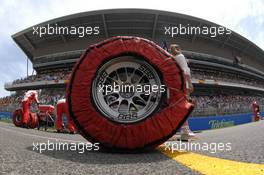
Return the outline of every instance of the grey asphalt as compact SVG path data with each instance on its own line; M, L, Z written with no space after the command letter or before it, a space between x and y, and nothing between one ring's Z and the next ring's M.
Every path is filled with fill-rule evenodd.
M75 151L47 151L40 153L35 150L33 152L33 143L47 143L47 139L56 143L56 138L63 143L69 139L69 143L75 141L86 141L79 135L75 135L51 133L47 132L14 127L12 124L0 123L0 137L1 141L0 148L0 174L15 174L13 175L21 174L200 174L194 172L190 169L182 165L177 163L156 150L145 153L135 154L122 154L93 151L87 151L82 154Z
M143 153L133 154L110 153L98 151L86 151L83 153L78 153L78 151L65 150L55 151L50 151L46 150L41 153L34 149L33 143L47 143L49 141L53 143L70 143L87 142L79 135L61 134L14 127L14 125L0 122L0 174L88 174L200 174L169 158L160 152L155 150ZM208 151L195 150L202 154L233 160L258 163L264 163L264 121L260 122L252 123L228 128L206 131L197 134L198 139L192 143L226 143L231 142L231 151L217 151L215 154Z
M230 143L231 147L231 151L217 151L216 153L212 153L209 151L201 151L203 150L196 151L210 156L222 158L232 160L240 161L249 163L253 163L264 164L264 120L257 122L249 123L237 126L213 130L204 131L200 134L198 134L199 138L196 142L203 143L203 142L210 143L223 143L225 144Z

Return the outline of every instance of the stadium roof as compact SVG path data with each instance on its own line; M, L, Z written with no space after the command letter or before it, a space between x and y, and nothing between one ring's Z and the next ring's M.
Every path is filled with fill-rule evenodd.
M139 36L147 38L157 42L160 42L164 40L170 43L175 42L180 43L185 50L195 51L219 56L232 59L236 56L242 57L245 63L262 70L264 69L264 51L250 41L233 31L230 35L217 35L216 37L212 37L204 35L181 35L174 38L164 34L164 26L176 26L180 24L194 26L220 26L214 23L198 18L181 14L170 12L154 10L138 9L113 9L111 10L104 10L85 12L62 17L41 23L34 26L47 26L47 24L61 26L100 26L100 34L88 36L81 38L77 35L45 35L41 37L33 34L33 26L15 34L12 37L17 44L25 53L34 65L37 58L43 58L43 56L72 51L85 49L89 44L94 43L113 36L128 35Z

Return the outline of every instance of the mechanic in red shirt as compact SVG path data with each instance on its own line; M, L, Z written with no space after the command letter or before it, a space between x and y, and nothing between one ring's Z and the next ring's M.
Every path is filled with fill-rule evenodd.
M30 90L26 92L22 101L23 115L22 119L22 123L24 127L28 127L28 125L30 121L30 107L31 103L36 102L38 104L39 104L38 97L38 92L34 90Z

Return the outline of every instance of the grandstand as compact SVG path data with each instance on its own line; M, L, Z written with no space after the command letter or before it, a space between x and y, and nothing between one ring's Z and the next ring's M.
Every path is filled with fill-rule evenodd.
M175 38L164 34L164 26L174 26L179 24L197 26L212 26L217 27L220 25L201 19L181 14L163 11L138 9L114 9L112 10L104 10L80 13L59 18L44 22L35 26L45 26L49 25L66 26L98 26L100 30L99 35L91 35L83 37L76 35L44 35L41 37L33 34L33 28L30 27L13 35L12 38L16 43L24 52L32 63L36 74L31 76L9 82L5 84L5 89L9 91L15 91L17 94L10 97L5 97L0 100L1 110L6 111L11 110L10 106L15 106L19 101L21 94L28 89L42 89L40 97L45 103L55 104L58 99L64 96L66 84L73 66L87 46L113 36L120 36L125 35L138 36L149 39L159 44L165 41L169 44L174 43L180 44L184 51L184 55L188 58L192 74L192 81L195 87L195 92L191 95L196 99L197 107L192 115L199 116L239 113L246 113L251 111L251 104L253 100L257 100L263 108L264 104L264 51L250 41L243 37L233 31L230 35L218 35L214 37L203 35L180 35Z

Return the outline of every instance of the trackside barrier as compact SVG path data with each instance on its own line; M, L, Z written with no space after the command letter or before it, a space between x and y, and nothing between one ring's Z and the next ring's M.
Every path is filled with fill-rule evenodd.
M12 113L10 112L0 112L0 121L3 120L10 120L11 122L12 118Z
M247 114L238 114L219 116L199 117L190 117L188 120L190 127L192 131L197 131L204 130L221 128L226 127L243 124L247 123L252 122L252 119L253 113L249 113ZM10 112L0 112L0 121L3 120L12 120L12 113ZM66 117L63 117L63 122L66 123ZM260 114L263 118L264 116L264 112L261 112Z
M245 114L236 114L220 116L216 116L200 117L190 117L188 120L190 128L192 131L196 131L205 130L222 128L232 126L243 124L247 123L252 122L253 114L254 113L249 113ZM264 116L264 112L261 112L260 115L263 116Z
M12 112L0 112L0 121L3 120L10 120L11 122L12 118ZM63 113L63 123L66 123L67 125L67 120L65 115Z

